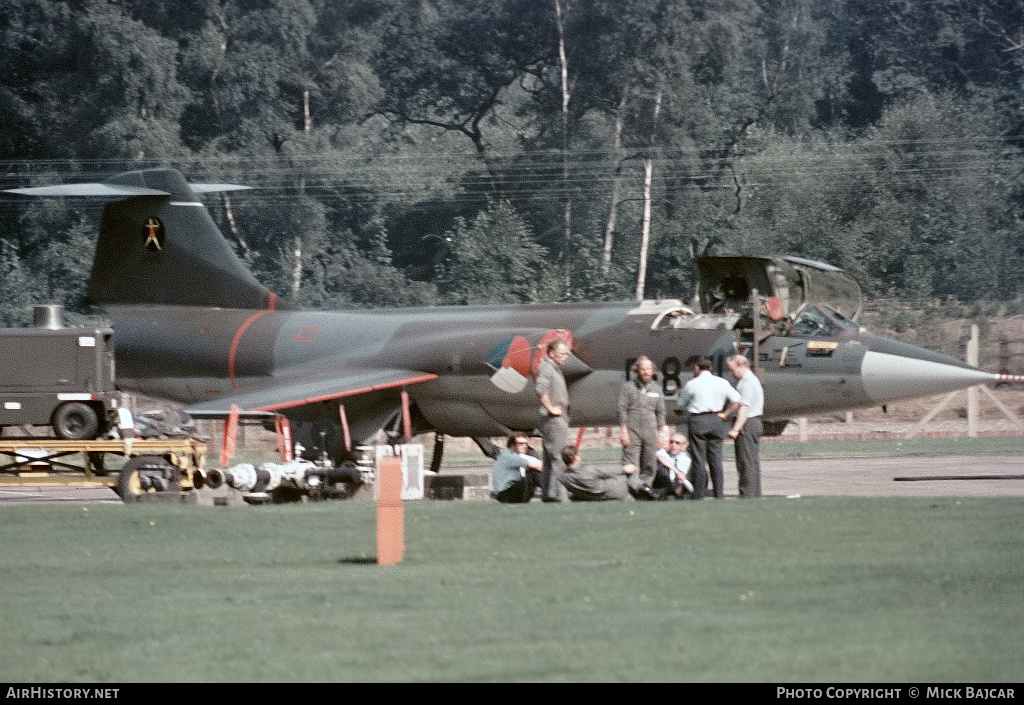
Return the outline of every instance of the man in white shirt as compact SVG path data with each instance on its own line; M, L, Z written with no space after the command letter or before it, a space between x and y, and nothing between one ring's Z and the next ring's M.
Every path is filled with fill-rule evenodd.
M727 362L730 371L737 380L736 388L742 398L728 435L735 440L735 454L739 480L739 494L741 498L761 497L761 480L759 458L759 447L763 429L762 419L764 403L763 386L751 369L749 360L744 355L733 355Z
M686 435L678 432L672 433L666 443L668 447L659 449L655 457L658 463L656 480L653 486L657 490L664 489L678 498L682 498L683 490L692 495L694 488L689 479L689 474L692 461L688 452L689 445Z
M725 421L740 401L740 394L726 380L711 373L712 363L708 357L699 357L694 363L695 377L685 384L680 394L679 403L689 411L688 432L693 473L692 482L694 488L691 499L703 499L707 491L708 471L710 471L715 498L722 498L724 494L722 455L722 444L726 436Z

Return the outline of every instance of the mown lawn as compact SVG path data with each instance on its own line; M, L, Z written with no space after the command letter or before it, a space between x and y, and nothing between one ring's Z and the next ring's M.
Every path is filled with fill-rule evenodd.
M406 558L398 567L375 565L375 506L366 502L347 502L259 507L211 507L156 505L16 506L0 508L0 598L2 609L0 679L15 682L291 681L834 681L1018 681L1024 664L1024 499L817 498L793 500L777 498L754 501L503 506L487 502L406 502Z

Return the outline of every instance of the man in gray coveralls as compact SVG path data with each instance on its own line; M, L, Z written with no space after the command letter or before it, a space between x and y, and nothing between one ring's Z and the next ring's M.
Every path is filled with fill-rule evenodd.
M567 490L572 502L584 501L632 500L636 490L635 475L618 468L604 468L596 466L585 466L581 463L576 447L568 444L560 454L566 468L560 480Z
M547 357L541 362L535 377L535 388L540 404L537 427L542 439L544 462L541 483L541 494L543 502L560 502L566 494L560 480L565 467L561 457L561 450L569 444L568 393L562 369L569 357L569 347L564 340L555 340L547 345Z
M668 435L670 430L665 422L665 406L660 387L654 380L654 364L649 358L642 356L634 363L635 379L628 380L623 384L618 401L618 412L620 427L620 441L623 449L622 456L623 467L628 473L637 472L641 487L649 489L653 483L656 470L656 455L659 449L658 434Z

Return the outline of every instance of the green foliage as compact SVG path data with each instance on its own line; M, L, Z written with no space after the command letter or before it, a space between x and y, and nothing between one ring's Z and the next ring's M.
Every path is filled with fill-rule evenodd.
M445 235L447 255L439 267L437 281L442 301L448 303L471 304L494 303L524 303L547 300L557 296L555 278L548 263L545 249L536 244L527 225L508 202L498 202L480 214L470 224L460 218L453 229Z
M867 272L888 284L892 293L922 300L929 296L954 296L963 300L998 296L1013 286L1004 277L1001 262L1016 260L1009 242L999 240L997 233L1005 229L1017 230L1020 226L1002 204L1012 196L1006 189L1009 164L988 149L994 131L989 115L952 98L935 98L928 96L894 108L886 114L867 144L875 174L873 187L877 195L878 211L870 246L882 254Z
M846 0L733 0L721 4L687 0L562 0L561 35L553 1L405 2L107 0L9 0L0 5L0 114L4 188L26 185L30 172L52 167L51 181L72 181L160 163L260 187L256 195L234 198L238 230L257 275L277 292L310 306L624 298L635 290L643 207L643 164L653 170L647 295L689 296L693 254L795 254L828 261L856 274L870 294L924 303L933 299L1012 300L1024 290L1024 184L1022 180L1020 91L1024 62L1017 37L1024 9L1012 0L853 3ZM10 280L5 309L19 296L53 298L80 312L93 207L42 207L5 199L0 228ZM534 277L495 266L481 242L484 229L499 231L534 270Z
M39 301L31 280L14 248L4 243L0 243L0 288L3 292L3 296L0 300L0 327L23 327L32 322L31 305Z
M435 304L437 297L434 286L428 283L411 281L400 272L384 263L373 261L356 252L330 249L316 254L311 265L313 279L303 286L299 303L315 308L333 308L419 306Z
M1019 72L1024 61L1014 54L1015 41L1011 38L1024 17L1024 8L1012 0L978 0L969 4L953 0L936 0L928 3L888 2L861 11L864 21L859 31L873 39L875 82L884 94L902 97L917 95L936 90L976 91L981 87L1000 87L1019 86Z

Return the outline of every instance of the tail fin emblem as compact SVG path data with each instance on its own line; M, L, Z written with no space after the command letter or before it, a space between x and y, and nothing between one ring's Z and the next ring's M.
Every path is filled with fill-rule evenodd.
M161 221L155 217L148 218L144 227L145 241L144 246L151 251L162 251L164 238L164 227Z

